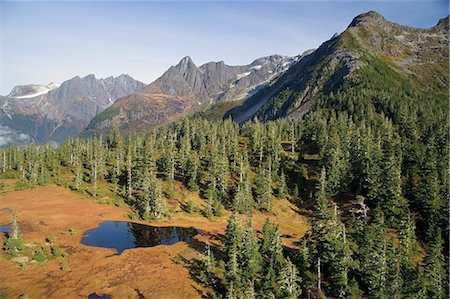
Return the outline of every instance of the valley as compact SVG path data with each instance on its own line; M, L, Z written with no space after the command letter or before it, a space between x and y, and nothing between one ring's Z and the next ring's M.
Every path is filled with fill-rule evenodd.
M262 55L248 64L230 65L217 59L198 65L187 55L148 85L126 75L98 79L93 75L73 77L61 83L18 85L6 96L0 98L0 298L196 298L259 299L386 298L443 299L448 297L449 241L449 16L435 13L432 26L412 27L393 22L372 10L350 17L342 31L299 55ZM127 42L119 56L133 65L156 60L126 56ZM183 30L205 29L204 25L191 27L183 25ZM287 29L269 26L263 33ZM185 48L177 43L167 54ZM276 5L304 5L283 2ZM137 44L147 43L141 36ZM127 31L126 40L134 35Z

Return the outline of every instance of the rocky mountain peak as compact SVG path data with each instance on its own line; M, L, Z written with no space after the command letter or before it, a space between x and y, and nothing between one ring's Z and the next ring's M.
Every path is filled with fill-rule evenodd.
M82 77L83 81L86 81L92 83L96 82L97 80L94 74L88 74L88 75L83 78Z
M387 22L387 20L379 13L375 11L370 11L366 13L363 13L355 17L349 25L349 27L355 27L359 25L366 24L370 24Z
M181 61L174 67L179 70L183 73L187 71L190 71L197 68L195 64L189 56L185 56L185 57L181 59Z
M118 76L117 79L120 79L118 78L123 79L132 79L132 77L128 74L122 74Z

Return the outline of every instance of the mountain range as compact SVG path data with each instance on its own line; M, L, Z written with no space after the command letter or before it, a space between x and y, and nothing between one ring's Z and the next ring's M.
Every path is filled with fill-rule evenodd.
M223 61L217 62L210 62L197 67L190 57L185 57L176 65L169 68L162 76L139 92L118 100L110 107L94 118L87 129L95 132L107 132L112 126L116 126L125 132L138 132L162 124L166 123L191 113L204 110L217 103L242 100L255 93L269 82L284 72L293 64L304 57L304 55L293 57L274 55L267 57L259 58L250 64L242 66L228 66Z
M387 93L395 86L410 86L411 90L433 96L448 98L448 75L449 53L448 45L449 17L440 20L433 28L422 29L403 26L389 21L377 12L372 11L355 17L346 30L326 41L318 48L294 57L276 55L260 58L247 65L231 67L223 62L210 62L197 67L190 57L185 57L176 65L171 67L158 79L147 86L125 74L116 78L96 79L92 74L83 78L75 77L59 85L51 84L45 86L29 85L15 87L7 97L0 97L0 124L27 136L38 142L55 141L59 142L71 135L79 133L86 129L88 133L107 133L114 125L126 133L137 133L188 115L211 115L215 117L232 118L240 124L255 117L264 120L283 118L300 118L321 100L325 101L346 87L366 86L379 88ZM381 81L391 87L381 86Z

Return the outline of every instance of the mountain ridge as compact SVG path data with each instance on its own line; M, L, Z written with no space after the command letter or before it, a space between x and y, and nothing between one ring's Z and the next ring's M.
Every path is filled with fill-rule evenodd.
M197 66L190 56L185 56L176 64L169 67L159 78L147 85L127 75L97 79L92 73L84 77L76 76L56 86L25 85L15 87L7 97L0 96L0 124L30 135L33 140L44 142L52 140L61 141L68 136L86 130L87 134L96 133L107 133L114 125L126 133L140 132L198 112L213 111L210 115L230 117L240 124L257 116L260 120L271 120L281 118L301 118L323 98L339 92L345 85L376 84L379 68L389 72L392 85L410 84L414 90L439 96L448 95L448 40L449 20L448 16L439 20L435 26L425 29L406 26L391 22L374 10L354 17L346 29L321 45L318 49L306 51L295 57L273 55L255 59L251 64L231 66L222 61L213 61ZM367 77L366 72L373 72L372 78Z
M209 62L197 67L189 56L183 57L178 64L172 66L160 77L145 87L142 91L120 99L110 107L93 119L88 127L88 131L107 133L112 126L121 127L122 131L140 131L166 123L183 116L205 109L214 103L240 100L253 90L286 70L289 66L300 58L277 55L273 55L256 59L251 64L240 66L229 66L222 61L216 62Z

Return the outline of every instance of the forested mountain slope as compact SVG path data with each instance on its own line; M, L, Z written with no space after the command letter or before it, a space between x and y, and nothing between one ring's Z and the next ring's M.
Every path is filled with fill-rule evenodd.
M129 217L146 221L156 221L171 216L175 185L189 191L187 198L180 203L185 213L196 213L210 220L221 218L225 209L233 212L222 242L209 244L189 266L194 279L204 285L210 296L228 296L234 298L245 298L249 293L262 298L334 297L339 298L446 298L448 291L446 275L448 267L448 181L446 161L438 157L448 156L448 138L437 127L429 131L429 147L417 140L410 145L398 133L399 127L388 118L371 110L364 119L353 118L345 112L325 109L309 113L303 121L281 120L264 123L252 120L241 127L231 121L210 122L200 118L188 119L155 129L145 134L124 138L116 127L105 141L96 137L85 139L69 139L58 147L46 146L7 147L0 150L0 178L8 178L7 189L13 178L16 190L55 182L98 200L126 204L134 211ZM284 248L277 223L267 222L261 231L255 231L250 217L255 208L270 217L275 204L280 209L279 201L288 199L298 207L295 212L307 216L312 228L298 243L299 250Z

